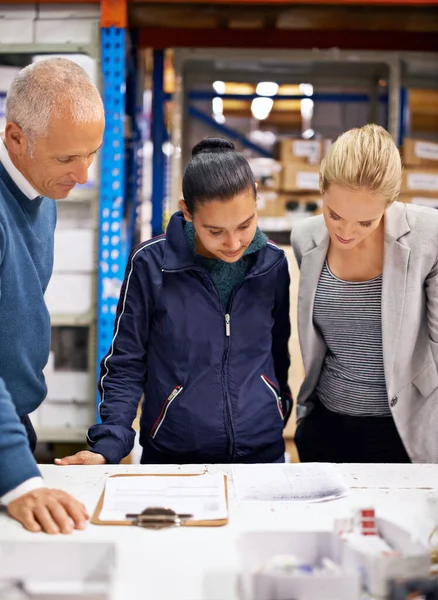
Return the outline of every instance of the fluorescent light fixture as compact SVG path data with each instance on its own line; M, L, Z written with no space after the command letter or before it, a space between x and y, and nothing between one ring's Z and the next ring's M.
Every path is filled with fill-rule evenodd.
M256 89L256 93L260 96L268 96L266 97L274 96L277 94L279 87L278 83L272 82L259 82Z
M313 94L313 85L308 83L301 83L299 87L301 93L306 96L312 96Z
M272 98L264 97L255 98L252 102L251 107L251 111L254 118L258 120L262 120L266 119L269 115L271 111L273 106L273 102Z
M314 130L310 128L308 129L306 129L303 133L302 131L302 136L304 139L308 139L312 138L315 134Z
M225 94L226 87L225 82L221 81L216 81L213 83L213 87L216 93L219 94Z
M306 98L306 99L301 100L300 107L301 105L301 115L303 119L311 119L313 115L314 102L310 98Z
M214 97L212 101L212 110L214 115L223 113L223 102L222 98L218 97Z

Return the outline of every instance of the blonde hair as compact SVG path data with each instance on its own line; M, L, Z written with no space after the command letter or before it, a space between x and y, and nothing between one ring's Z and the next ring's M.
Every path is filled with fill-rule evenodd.
M399 196L402 176L402 166L399 152L391 136L384 128L374 124L370 124L360 128L351 129L340 136L331 147L327 155L322 161L320 169L320 190L323 195L332 184L358 189L366 189L382 196L387 204L391 204Z

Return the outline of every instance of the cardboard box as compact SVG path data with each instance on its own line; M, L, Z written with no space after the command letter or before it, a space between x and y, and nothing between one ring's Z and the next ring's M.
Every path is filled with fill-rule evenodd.
M278 142L276 149L276 155L281 162L293 162L303 164L319 164L322 159L326 156L332 144L332 139L308 140L297 138L287 138Z
M299 164L291 162L283 163L282 182L282 189L284 192L319 191L319 165L313 165Z
M323 156L325 149L325 144L324 140L306 140L302 139L288 138L289 139L284 139L279 142L277 152L281 162L292 162L306 164L318 164Z
M419 195L427 197L436 197L438 194L438 169L430 169L408 168L404 170L401 189L401 194L411 194L414 192L422 192Z
M286 207L287 195L271 190L261 190L258 192L257 209L258 217L281 217L286 215Z
M298 211L302 212L306 211L310 215L315 214L319 214L322 201L320 195L312 194L288 192L276 192L271 190L269 191L261 191L258 196L257 211L259 217L284 217L289 212L293 213Z
M276 190L280 189L281 176L282 166L280 162L269 158L255 158L248 161L253 172L255 180L258 186L258 192L262 190L270 190L268 189Z
M402 154L404 164L408 167L425 167L438 168L438 142L433 142L424 140L412 139L406 138L403 143Z

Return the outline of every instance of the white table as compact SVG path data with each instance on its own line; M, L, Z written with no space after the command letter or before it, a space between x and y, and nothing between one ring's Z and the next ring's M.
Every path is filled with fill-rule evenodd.
M72 540L97 541L114 541L117 547L118 559L114 584L113 600L174 600L237 600L236 577L238 565L237 539L242 532L254 530L331 530L334 517L349 516L355 507L374 505L378 515L392 520L407 527L425 541L434 524L435 515L438 523L438 465L340 465L336 467L352 488L348 498L321 504L280 503L237 504L229 465L206 466L211 473L221 469L229 474L229 497L230 519L229 525L221 528L185 528L154 531L131 527L88 526L87 531L78 531L67 537ZM48 485L68 491L84 503L91 515L108 475L118 473L199 473L204 471L204 466L146 466L136 465L63 467L44 465L40 468ZM20 525L1 513L0 518L0 541L37 540L50 544L60 537L26 532Z

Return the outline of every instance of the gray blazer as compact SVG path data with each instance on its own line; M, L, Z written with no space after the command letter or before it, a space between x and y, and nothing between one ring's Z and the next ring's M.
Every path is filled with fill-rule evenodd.
M438 463L438 210L415 205L396 202L386 209L382 295L382 334L384 367L388 399L397 428L412 462ZM292 246L301 272L298 299L298 331L305 372L305 378L298 396L299 409L309 410L312 406L311 397L317 385L327 350L325 341L313 324L313 309L316 290L329 245L329 237L323 215L303 220L294 227L291 238Z

